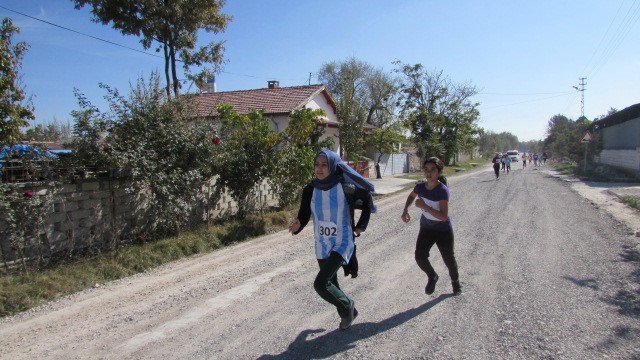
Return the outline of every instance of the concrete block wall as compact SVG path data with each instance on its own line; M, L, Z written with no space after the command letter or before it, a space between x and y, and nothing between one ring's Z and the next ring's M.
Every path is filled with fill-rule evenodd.
M127 193L125 189L128 185L127 180L91 180L57 186L53 195L53 206L43 225L36 243L31 247L25 249L24 254L28 259L40 255L47 257L88 249L110 249L121 243L131 242L140 229L136 222L145 223L136 212L139 203L144 201L144 195L137 198ZM201 187L204 199L197 205L189 219L189 225L193 226L237 212L237 205L226 191L216 197L214 193L215 179ZM7 224L0 219L0 267L3 262L11 263L23 257L9 242ZM266 180L256 187L256 199L264 206L277 206L277 199ZM31 183L16 184L16 191L21 193L29 189L33 189L37 196L43 196L53 190L41 184Z
M599 163L608 165L632 171L640 174L640 148L633 150L629 149L621 150L612 150L606 149L601 151L598 158Z

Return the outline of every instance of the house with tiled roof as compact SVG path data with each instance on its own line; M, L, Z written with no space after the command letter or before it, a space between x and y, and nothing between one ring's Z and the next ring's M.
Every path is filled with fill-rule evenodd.
M335 143L333 150L340 153L340 145L336 104L324 85L320 84L304 86L280 87L278 81L269 81L267 88L234 91L216 92L214 86L209 88L207 92L196 95L195 99L199 116L213 119L217 117L216 107L221 103L226 103L231 105L238 114L246 114L251 110L262 110L265 117L270 119L272 129L281 133L289 124L291 114L294 110L303 108L322 109L326 114L322 120L325 132L320 141L329 138Z

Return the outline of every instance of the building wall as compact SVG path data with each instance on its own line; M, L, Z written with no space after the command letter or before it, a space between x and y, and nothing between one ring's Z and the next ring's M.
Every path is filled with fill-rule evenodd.
M338 121L338 117L333 108L328 102L325 97L322 93L315 95L305 106L306 108L315 109L321 109L325 111L327 119L333 121Z
M640 118L636 118L617 125L615 125L602 129L603 143L603 148L613 150L628 150L640 147Z
M633 172L640 176L640 147L635 149L617 150L605 149L600 152L598 162L599 163L616 167Z
M46 258L59 254L88 250L113 249L117 244L130 243L141 230L141 225L147 221L137 210L144 201L143 197L136 199L124 190L128 184L125 180L95 180L62 185L53 195L53 209L46 219L36 243L25 249L26 258L35 258L39 254ZM202 186L201 191L204 198L195 208L189 219L189 224L195 226L234 213L238 206L227 192L214 198L215 179ZM15 251L15 244L9 243L7 224L0 216L0 267L3 262L11 263L21 258L21 254ZM260 202L265 205L276 205L277 201L266 180L255 189ZM51 189L41 185L32 183L16 184L16 191L23 192L31 188L39 196L46 195Z
M334 127L329 127L325 127L325 132L323 136L321 136L320 141L329 138L333 140L335 146L330 150L332 150L338 153L340 152L340 148L339 129ZM270 116L271 120L270 125L271 129L280 133L289 125L290 120L289 116L283 115L276 116Z

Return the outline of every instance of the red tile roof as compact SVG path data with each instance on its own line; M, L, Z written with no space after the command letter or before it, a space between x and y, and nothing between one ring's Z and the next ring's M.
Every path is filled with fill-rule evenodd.
M300 86L246 90L197 94L196 96L197 107L199 116L217 116L216 106L221 103L227 103L231 105L238 114L246 114L252 109L259 110L263 110L265 114L287 114L294 110L303 106L314 96L319 93L323 94L331 106L335 109L335 104L326 89L324 85L320 84L316 85Z

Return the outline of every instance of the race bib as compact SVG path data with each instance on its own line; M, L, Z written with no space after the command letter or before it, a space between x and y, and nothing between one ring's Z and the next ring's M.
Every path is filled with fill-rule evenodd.
M334 222L324 221L318 221L318 235L320 236L329 237L333 237L337 236L337 232L338 228L336 224Z

